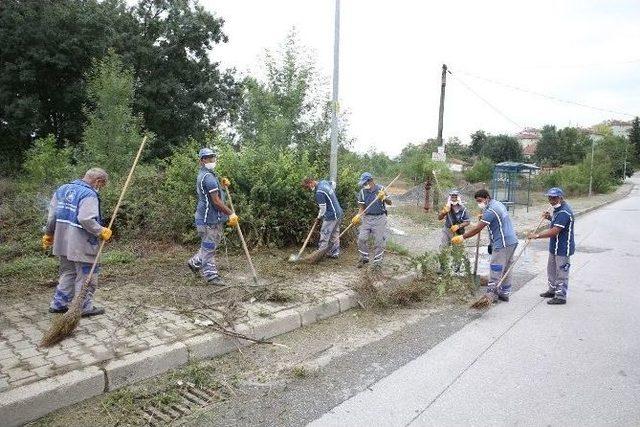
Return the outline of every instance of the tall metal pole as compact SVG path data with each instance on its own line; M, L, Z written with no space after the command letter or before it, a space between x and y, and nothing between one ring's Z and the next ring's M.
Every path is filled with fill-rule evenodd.
M625 150L623 168L623 175L622 177L623 183L626 179L627 159L627 154L628 148L627 150L627 145L625 142Z
M443 124L444 104L445 94L446 80L447 68L446 64L443 64L442 67L441 92L440 96L439 115L438 129L438 133L437 137L438 145L444 146L442 135L443 129Z
M589 188L589 192L588 196L590 197L592 196L592 192L593 172L594 150L594 146L595 140L592 136L591 138L591 142L592 140L591 147L591 158L590 173Z
M333 83L332 106L331 132L330 135L331 144L330 159L330 179L335 182L337 182L337 165L338 143L338 99L339 77L339 39L340 17L340 0L336 0L335 5L335 18L334 49Z

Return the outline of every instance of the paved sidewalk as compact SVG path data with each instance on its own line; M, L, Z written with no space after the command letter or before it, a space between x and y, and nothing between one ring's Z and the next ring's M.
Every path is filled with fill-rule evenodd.
M51 292L46 291L37 299L2 306L0 313L0 392L79 369L159 346L169 344L211 331L210 327L196 325L193 317L163 308L149 308L133 300L127 308L107 302L105 315L82 319L79 326L73 336L49 348L40 348L38 345L44 333L50 326L54 315L46 313ZM349 289L349 285L357 279L357 274L351 270L306 280L300 286L311 286L313 282L332 283L334 294ZM265 319L277 312L301 305L297 303L281 304L260 302L253 302L246 307L248 314L247 322L256 319ZM213 317L220 317L215 311L200 310Z

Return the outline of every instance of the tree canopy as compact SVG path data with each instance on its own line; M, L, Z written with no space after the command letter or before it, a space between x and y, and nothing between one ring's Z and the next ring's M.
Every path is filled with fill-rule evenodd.
M196 0L142 0L130 7L125 0L59 0L23 1L9 0L0 3L0 140L8 152L20 155L35 137L53 134L59 146L67 143L74 146L80 142L86 120L85 107L92 102L87 97L87 74L95 60L101 60L110 49L123 57L125 63L133 69L136 86L133 106L134 112L143 114L145 126L157 135L151 154L161 156L190 136L199 136L234 113L242 93L232 71L223 71L211 58L215 57L215 45L226 42L228 37L222 32L223 20L204 10Z

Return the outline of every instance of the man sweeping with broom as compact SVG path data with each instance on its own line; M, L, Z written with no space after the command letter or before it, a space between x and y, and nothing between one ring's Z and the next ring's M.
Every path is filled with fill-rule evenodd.
M239 221L238 216L234 214L232 210L226 206L224 199L224 193L221 189L221 183L224 188L229 186L229 181L224 177L220 182L214 171L217 157L216 153L210 148L203 148L198 153L200 168L196 181L196 191L198 199L195 215L195 223L198 234L201 239L201 245L198 252L187 262L187 266L195 273L199 272L208 284L217 285L223 285L223 281L219 274L215 261L215 253L223 235L225 222L231 227L235 227Z
M359 208L359 213L353 217L351 221L353 225L360 225L358 239L358 250L360 254L360 259L357 265L358 268L362 268L370 261L369 244L369 237L373 237L374 249L374 253L372 265L373 270L380 271L386 245L387 225L387 214L386 205L391 205L391 200L387 198L387 195L383 186L375 183L370 172L364 172L360 178L358 184L361 189L357 196L357 201Z
M100 208L99 190L106 185L109 175L101 168L92 168L87 171L82 179L73 181L58 188L51 199L48 217L42 242L44 251L53 246L53 254L60 258L60 277L49 309L50 313L66 313L75 294L80 292L90 273L99 249L99 239L107 241L111 238L112 230L103 226ZM97 284L97 267L88 283L84 300L82 304L82 317L104 314L104 308L93 306L93 297Z
M344 214L336 195L335 190L335 183L325 180L318 181L308 177L303 180L302 184L303 188L315 192L315 196L319 209L317 219L322 219L322 223L320 231L319 250L326 250L326 256L330 258L338 258L340 251L340 227Z
M478 206L482 211L482 215L478 224L470 230L461 235L454 236L450 241L454 244L462 244L464 240L474 236L479 233L487 226L489 227L489 235L492 247L489 281L487 285L487 292L485 296L488 301L494 302L498 299L502 301L508 302L511 291L511 282L510 277L502 278L503 274L508 272L518 241L506 207L498 201L492 199L487 190L482 189L473 194Z

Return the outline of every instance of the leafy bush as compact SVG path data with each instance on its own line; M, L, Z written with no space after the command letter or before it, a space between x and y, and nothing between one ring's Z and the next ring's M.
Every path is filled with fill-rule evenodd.
M66 181L70 180L75 174L75 169L72 163L72 152L70 148L66 147L61 149L57 148L55 139L53 135L35 140L33 146L25 153L25 161L23 167L26 173L27 179L22 182L29 187L35 189L45 189L49 190L53 189L54 183Z
M466 180L472 183L483 182L489 182L492 178L494 163L488 158L481 158L476 161L471 169L465 171L464 175Z

